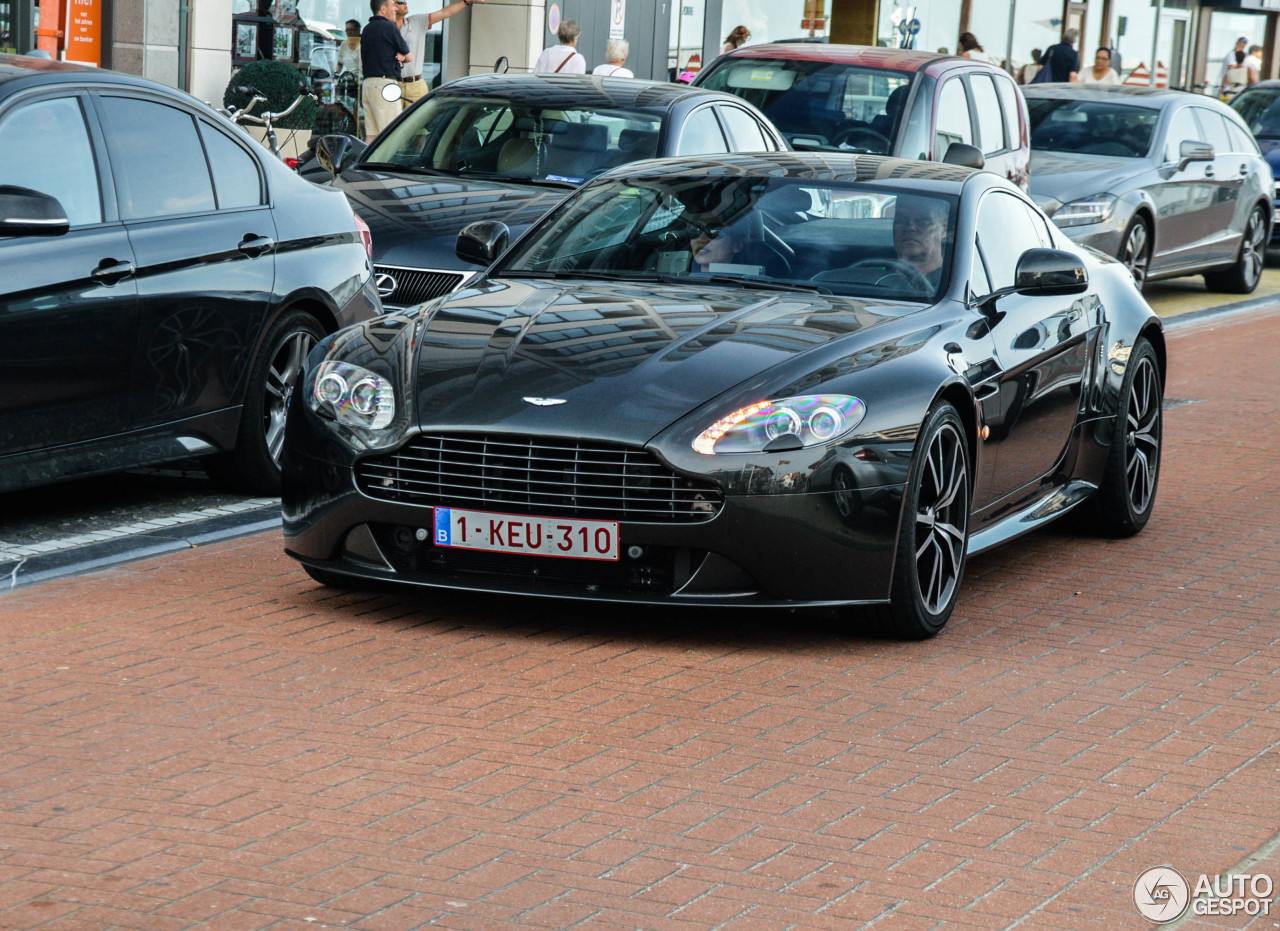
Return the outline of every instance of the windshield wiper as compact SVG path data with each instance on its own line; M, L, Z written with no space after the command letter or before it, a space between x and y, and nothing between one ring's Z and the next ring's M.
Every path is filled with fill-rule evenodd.
M762 276L743 276L719 274L686 276L662 275L660 279L669 284L684 286L706 283L729 285L761 290L772 290L794 292L816 293L829 295L833 293L830 289L814 284L788 284Z
M652 280L653 276L628 272L613 272L602 270L585 269L553 270L500 269L495 272L495 276L565 279L581 278L607 280Z
M372 169L409 174L418 174L434 176L455 177L454 173L442 170L417 166L412 166L386 162L366 162L359 165L359 169Z
M458 175L484 180L490 180L513 183L519 183L546 186L553 186L568 189L575 189L579 186L575 182L533 177L514 176L497 172L483 171L466 168L459 168Z

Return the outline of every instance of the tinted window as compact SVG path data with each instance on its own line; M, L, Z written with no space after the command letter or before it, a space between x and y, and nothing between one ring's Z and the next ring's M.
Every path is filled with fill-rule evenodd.
M113 156L112 164L121 219L140 219L212 211L215 203L208 167L193 117L178 109L138 98L102 97L101 101L106 123L114 129L111 139Z
M1242 93L1232 100L1231 104L1256 136L1280 136L1280 91L1262 89Z
M1004 78L997 78L996 85L1000 96L1005 122L1007 144L1009 148L1016 148L1021 144L1020 137L1020 108L1018 104L1019 92L1011 80Z
M79 226L101 222L103 215L96 163L79 101L73 97L39 101L23 106L0 121L0 164L3 183L31 189L57 198L72 225Z
M989 155L1002 151L1008 147L1005 139L1004 126L999 98L992 78L986 75L974 75L969 79L978 118L981 146L983 153Z
M1161 112L1155 108L1106 102L1035 96L1027 99L1031 132L1031 149L1041 151L1051 151L1133 158L1147 157Z
M1013 285L1017 263L1024 250L1048 245L1047 232L1036 214L1019 199L1011 195L996 192L989 195L981 202L977 222L978 243L990 275L990 285L993 290Z
M1216 155L1232 151L1232 144L1224 121L1221 115L1202 108L1193 108L1196 117L1200 125L1205 138L1214 148Z
M1245 154L1260 155L1259 150L1255 141L1245 130L1241 128L1232 120L1225 120L1232 142L1232 151Z
M733 106L720 107L721 114L724 118L734 142L736 151L752 152L759 151L771 151L772 147L767 141L758 122L745 111Z
M222 133L202 122L199 128L204 140L214 180L217 201L219 209L229 209L256 206L262 203L261 182L258 167L252 156Z
M937 119L937 142L935 148L935 158L939 161L943 160L951 144L956 143L973 144L974 141L967 98L962 81L958 78L952 78L943 84L939 100Z
M1206 141L1201 134L1200 127L1194 119L1190 108L1180 108L1174 114L1166 136L1165 152L1164 161L1176 163L1180 160L1180 147L1182 141L1191 141L1199 143Z
M716 154L728 152L728 148L718 122L711 107L704 107L691 115L684 125L677 153L681 155Z
M935 79L926 75L920 77L915 99L910 112L898 154L904 158L927 160L931 146L933 96L936 83Z

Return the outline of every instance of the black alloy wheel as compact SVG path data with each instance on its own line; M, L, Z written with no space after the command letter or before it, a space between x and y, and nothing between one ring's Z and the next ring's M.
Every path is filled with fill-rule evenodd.
M1150 342L1140 338L1131 351L1122 385L1121 402L1113 419L1110 451L1103 481L1094 497L1094 516L1098 531L1108 536L1125 537L1135 535L1144 528L1152 513L1158 482L1162 448L1162 419L1163 385L1158 359Z
M308 354L325 334L318 321L305 311L292 311L285 314L272 326L262 344L263 348L250 372L236 448L232 452L206 461L206 468L215 479L236 488L257 494L278 495L280 486L280 460L283 447L286 418Z
M1256 205L1246 223L1239 253L1235 264L1223 271L1206 273L1204 277L1208 289L1217 292L1246 294L1254 291L1258 284L1265 264L1266 242L1269 231L1266 210L1262 205Z
M880 617L889 634L908 639L923 639L938 634L949 618L956 603L964 571L970 518L970 452L965 432L956 409L944 401L933 408L924 420L906 489L890 603Z
M1138 290L1142 291L1145 285L1152 252L1152 244L1150 232L1146 221L1141 217L1135 217L1131 222L1126 232L1119 258L1129 268Z

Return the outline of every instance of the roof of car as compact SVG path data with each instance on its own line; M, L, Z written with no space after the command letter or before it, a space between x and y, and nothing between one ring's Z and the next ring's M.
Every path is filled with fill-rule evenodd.
M1132 85L1120 85L1106 86L1054 83L1024 86L1023 91L1026 97L1056 97L1066 96L1087 100L1106 100L1139 103L1158 104L1166 100L1206 101L1214 99L1201 95L1195 95L1179 90Z
M656 178L679 175L788 177L846 182L899 183L903 186L940 193L957 194L961 185L975 174L999 182L1003 179L973 169L944 163L866 155L850 155L822 152L776 152L687 157L640 161L614 169L608 176L633 179Z
M109 70L60 61L20 55L0 54L0 88L8 83L31 79L37 82L73 83L84 83L87 75L91 75L95 83L115 83L156 88L164 86L142 78ZM164 88L172 93L182 94L172 88Z
M744 102L734 95L678 84L609 76L556 74L478 74L451 81L435 91L432 96L473 95L477 94L496 95L518 104L560 105L591 109L622 108L667 109L675 103L697 97L720 98L740 105Z
M725 54L729 58L766 58L792 60L829 62L856 65L909 72L916 72L933 63L951 59L968 64L977 62L917 50L850 45L810 43L773 43L741 47Z

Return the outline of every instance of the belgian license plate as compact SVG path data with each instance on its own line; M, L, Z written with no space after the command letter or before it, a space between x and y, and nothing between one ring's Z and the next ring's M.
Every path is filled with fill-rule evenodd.
M434 511L434 541L437 546L521 554L534 554L571 558L615 561L619 559L618 522L514 515L452 508L436 507Z

